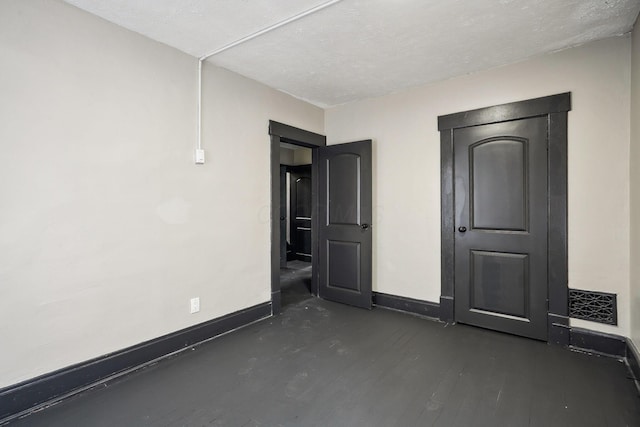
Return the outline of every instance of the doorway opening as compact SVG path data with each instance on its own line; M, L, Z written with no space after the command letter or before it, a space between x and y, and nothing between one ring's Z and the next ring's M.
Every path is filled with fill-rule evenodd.
M280 142L280 149L281 227L280 289L282 307L299 303L313 297L312 290L312 220L313 216L312 207L312 149L284 142Z
M317 148L326 146L326 136L307 131L274 121L269 121L271 160L271 288L272 311L274 315L281 312L283 303L291 303L312 296L318 296L318 260L317 205L318 183ZM295 221L291 221L291 177L303 167L310 171L310 179L304 182L310 187L310 211L300 216L311 219L299 222L300 228L307 228L311 230L301 230L302 234L298 240ZM292 234L304 249L296 250L291 241ZM284 284L286 298L283 302L282 284ZM292 165L287 165L287 158ZM287 152L282 149L292 150ZM297 151L303 149L307 151Z
M282 143L311 149L311 178L309 183L311 203L310 214L291 215L300 217L300 222L290 227L290 237L299 232L305 232L302 241L303 249L291 248L302 261L311 260L311 294L336 302L371 309L372 297L372 140L364 140L327 146L325 136L270 120L269 125L271 162L271 297L273 314L279 314L282 308L281 268L286 267L287 246L286 229L286 169L281 166L280 156ZM288 181L298 182L291 170ZM310 233L310 257L307 247Z

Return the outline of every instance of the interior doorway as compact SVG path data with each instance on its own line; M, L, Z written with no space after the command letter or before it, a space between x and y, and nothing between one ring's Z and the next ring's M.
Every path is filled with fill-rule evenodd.
M441 236L442 258L440 317L445 322L455 321L565 345L569 344L567 244L567 115L571 108L570 92L438 117L438 126L441 136Z
M280 220L281 228L280 255L280 281L281 303L282 307L299 303L313 297L312 288L313 259L312 248L312 220L313 216L312 207L312 149L290 143L280 142L280 163L281 213Z
M281 143L311 148L311 214L310 218L311 252L311 294L340 303L371 309L372 301L372 140L367 140L344 143L327 146L325 136L276 122L269 121L271 176L271 297L273 314L279 314L282 308L281 270L286 249L286 208L282 205L286 197L286 188L282 184L287 176L280 163Z
M291 179L291 174L281 158L283 147L295 150L305 147L310 151L298 153L298 161L305 156L309 165L308 158L310 152L311 178L310 182L311 190L310 241L310 255L311 260L309 293L313 296L318 296L317 218L318 170L318 147L326 147L326 136L307 131L274 121L269 121L271 169L271 228L272 232L271 245L271 291L272 311L274 315L280 313L282 309L281 273L288 263L287 258L291 256L292 247L287 247L287 236L291 237L291 227L289 223L290 211L290 185L285 182ZM309 267L305 265L306 270L304 274L309 275ZM291 154L295 164L295 152ZM299 264L291 267L300 267Z

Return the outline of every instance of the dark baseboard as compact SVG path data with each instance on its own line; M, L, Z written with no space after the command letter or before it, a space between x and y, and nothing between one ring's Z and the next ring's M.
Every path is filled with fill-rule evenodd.
M35 409L82 391L107 379L111 379L120 374L125 374L148 363L224 333L270 316L272 312L271 303L267 302L175 332L116 352L49 373L0 390L0 425Z
M373 295L373 304L377 306L388 308L437 319L440 317L440 304L432 302L387 294L374 292Z
M640 393L640 354L630 339L627 339L626 354L625 360L627 364Z
M271 293L272 314L277 315L281 313L282 309L282 300L281 291L279 288L278 290Z
M567 316L550 313L547 314L548 323L548 341L550 344L554 344L566 347L570 345L571 329L569 325L569 319Z
M579 349L619 358L625 358L627 354L627 339L621 336L603 333L580 328L571 328L570 335L569 346L573 348Z

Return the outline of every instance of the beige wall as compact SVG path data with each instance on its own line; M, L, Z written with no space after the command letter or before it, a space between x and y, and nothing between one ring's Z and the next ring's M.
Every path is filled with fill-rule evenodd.
M283 165L293 165L294 163L294 150L292 149L281 147L280 150L280 164Z
M632 36L632 57L631 92L631 153L630 157L631 195L631 310L632 315L631 336L636 347L640 350L640 18L636 22Z
M209 64L205 65L203 147L208 155L206 165L194 166L192 158L196 135L197 59L115 26L56 0L5 0L0 3L0 186L0 347L0 387L8 385L269 300L270 203L268 119L272 119L316 132L323 132L323 110ZM201 313L189 315L189 298L201 297Z
M302 147L294 150L294 165L310 165L312 162L312 149Z
M632 336L640 343L640 227L630 227L629 178L631 174L632 219L640 215L640 82L639 29L633 34L633 106L630 111L630 36L610 39L520 63L392 95L322 110L207 63L204 70L203 148L207 151L207 164L195 167L191 158L196 136L196 59L53 0L5 0L0 3L0 200L0 287L0 344L11 351L0 351L0 387L8 385L269 300L269 141L266 122L271 119L328 135L330 144L374 137L374 286L377 291L438 301L440 276L439 137L436 124L437 115L572 90L574 107L569 117L569 204L570 286L612 292L619 295L620 328L575 321L576 325ZM188 300L195 295L201 297L201 313L189 315ZM634 318L630 327L629 271L632 279ZM632 122L631 171L629 167L630 117Z
M312 150L308 148L304 147L297 148L293 149L292 148L280 147L280 164L292 166L303 165L310 165L312 161Z
M571 287L617 293L619 300L619 328L583 321L572 321L573 325L625 335L630 331L629 294L629 132L630 38L625 36L606 40L540 57L524 62L417 88L391 95L331 108L325 113L325 131L330 144L370 138L374 138L374 290L437 302L440 294L440 158L437 119L439 115L564 92L572 91L573 110L569 114L569 196L569 278Z

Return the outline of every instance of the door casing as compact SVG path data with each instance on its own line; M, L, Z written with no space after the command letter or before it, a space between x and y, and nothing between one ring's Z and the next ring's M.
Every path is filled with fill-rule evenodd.
M287 264L287 253L286 230L286 221L288 213L286 211L286 179L287 167L282 165L281 164L279 177L280 189L280 211L279 215L280 225L280 267L285 268Z
M548 121L548 197L547 202L548 224L548 248L547 255L548 277L548 309L547 313L548 341L565 346L569 344L568 284L567 235L567 117L571 107L571 92L451 114L438 117L438 129L440 133L441 165L441 279L440 320L447 322L455 322L454 303L455 299L454 278L455 271L454 182L454 153L453 138L454 130L467 127L508 121L533 117L545 117Z
M317 223L318 213L318 167L317 160L318 156L317 148L326 146L326 136L307 131L274 121L269 121L271 172L271 210L270 214L271 232L271 289L272 315L281 313L280 272L280 235L281 231L280 210L280 143L284 142L312 149L312 218L311 224L312 232L312 274L311 293L318 297L318 249L317 245L318 239Z

